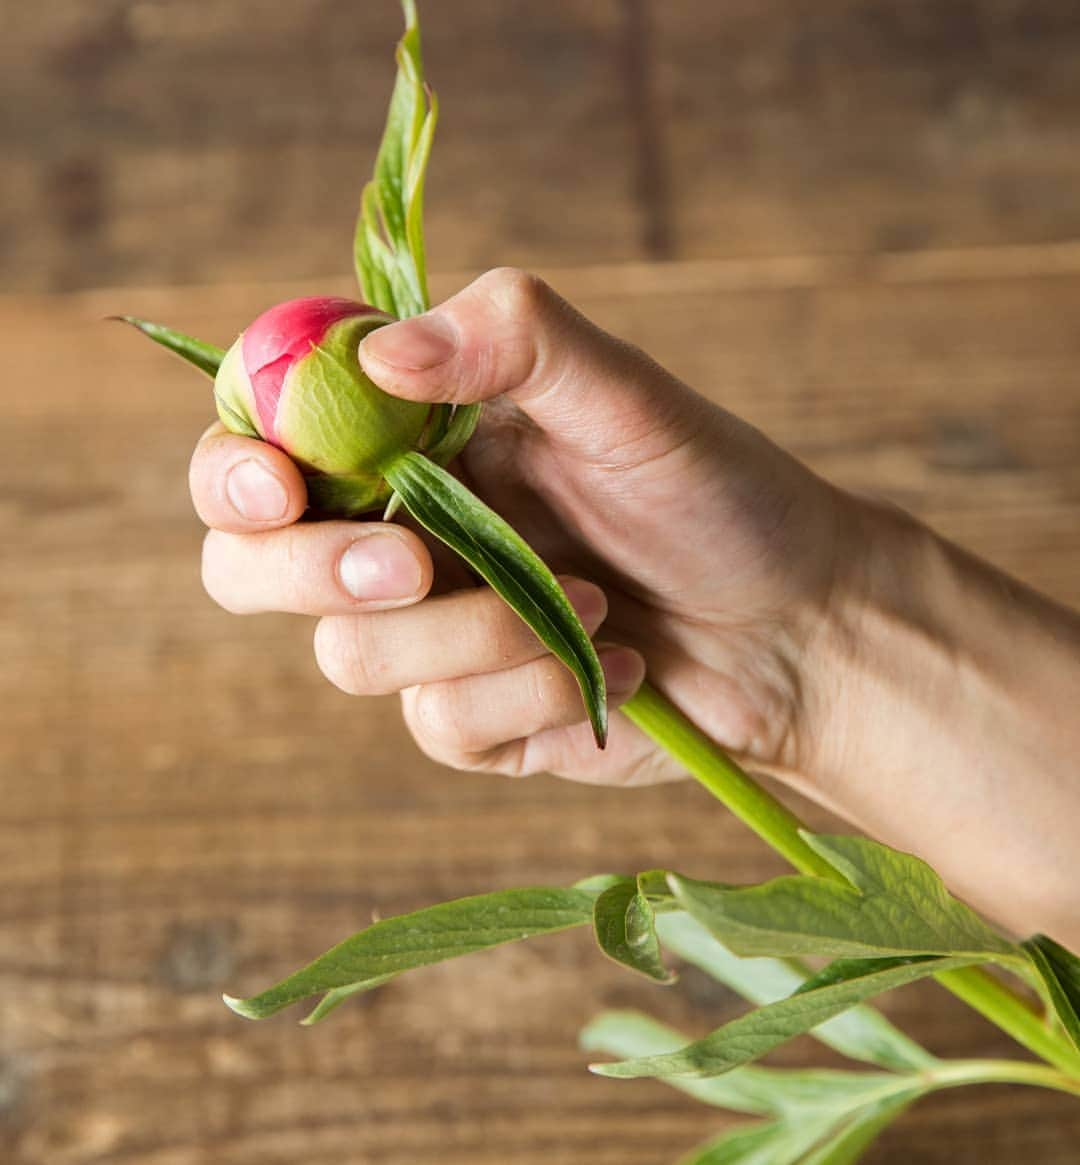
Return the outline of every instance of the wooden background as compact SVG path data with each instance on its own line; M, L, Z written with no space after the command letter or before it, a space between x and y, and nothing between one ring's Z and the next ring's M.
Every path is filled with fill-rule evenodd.
M0 57L0 331L4 355L0 475L0 1159L19 1165L405 1165L412 1162L660 1165L729 1121L658 1085L591 1079L574 1042L580 1025L604 1006L638 1006L700 1033L737 1011L732 996L692 972L669 991L633 981L572 933L417 973L307 1031L288 1013L257 1026L233 1018L217 997L261 988L371 918L484 889L666 864L728 880L761 879L780 867L692 785L629 793L453 774L420 758L400 726L393 701L351 701L317 676L304 620L226 616L199 591L199 532L183 486L188 449L211 413L197 377L99 317L134 310L224 342L262 306L291 294L341 290L355 193L370 163L389 86L397 15L391 0L55 0L28 6L5 0ZM988 557L1068 602L1080 599L1080 8L1062 0L461 0L425 8L429 70L445 104L431 187L431 252L441 294L491 263L531 264L586 310L846 485L887 493ZM1080 1105L1031 1090L954 1092L919 1105L867 1158L879 1162L1071 1164L1079 1157ZM942 1055L1011 1054L1009 1043L929 984L889 997L885 1009ZM808 1040L780 1053L778 1063L832 1062Z

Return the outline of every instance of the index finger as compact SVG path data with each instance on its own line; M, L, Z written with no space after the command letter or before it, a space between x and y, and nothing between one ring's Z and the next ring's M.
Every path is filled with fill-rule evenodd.
M265 442L229 433L220 422L216 422L201 437L192 456L189 473L189 485L196 512L207 526L231 533L241 533L270 530L296 522L307 506L306 487L299 469L284 452Z

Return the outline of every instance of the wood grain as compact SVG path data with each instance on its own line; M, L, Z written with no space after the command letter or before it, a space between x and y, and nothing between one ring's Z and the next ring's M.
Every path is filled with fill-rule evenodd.
M0 44L0 127L5 189L0 205L0 287L57 290L106 284L300 278L346 271L360 185L370 171L393 78L393 47L400 33L400 9L394 0L296 0L288 5L216 0L53 0L23 7ZM432 167L429 196L431 253L443 265L602 260L641 254L623 19L619 0L473 0L455 5L429 4L423 14L429 73L445 112Z
M309 623L281 617L235 618L213 608L198 586L199 525L189 512L183 478L189 447L211 413L204 385L188 369L100 316L130 309L221 340L285 290L278 284L0 299L7 377L0 540L0 770L5 774L0 815L0 1144L13 1164L204 1165L445 1162L665 1162L730 1120L657 1085L591 1079L574 1042L580 1025L604 1006L637 1006L701 1033L737 1008L730 994L691 972L671 991L636 982L599 957L584 934L558 936L417 973L306 1030L290 1014L248 1025L223 1009L217 993L256 990L372 918L500 885L566 882L594 871L667 865L731 880L761 879L779 865L692 785L628 793L452 774L422 759L405 735L392 700L355 701L327 687L311 661ZM1019 252L924 254L901 261L712 262L551 271L552 281L600 322L644 346L715 399L747 416L846 486L886 493L1066 602L1080 602L1080 399L1071 388L1080 347L1080 254L1035 246ZM1059 1165L1075 1160L1080 1111L1066 1099L1015 1088L955 1093L916 1107L869 1160L984 1165L1025 1159ZM889 997L885 1010L945 1055L1012 1054L1008 1042L930 984ZM781 1063L835 1062L806 1040L780 1054ZM439 278L441 295L467 276Z
M1080 125L1080 23L1073 5L1055 0L911 0L891 5L872 0L727 0L719 5L690 0L462 0L423 8L429 72L442 98L443 116L431 179L431 255L436 266L563 265L647 258L887 251L1061 241L1080 235L1080 163L1074 145ZM0 143L4 197L0 201L0 287L56 291L93 286L308 278L342 272L359 184L366 175L384 115L399 19L393 0L299 0L280 6L252 0L52 0L22 7L0 43Z
M1051 0L911 0L891 5L869 0L834 0L808 5L795 0L727 0L721 5L672 0L655 6L657 98L665 110L675 253L720 256L852 251L869 252L1060 240L1080 233L1080 160L1072 145L1080 125L1080 81L1071 63L1080 44L1080 19L1074 6Z
M189 370L100 317L131 310L225 342L261 308L288 295L339 291L355 201L381 127L399 19L395 3L350 1L51 0L21 7L0 40L0 276L4 371L0 482L0 1161L22 1165L398 1165L434 1158L452 1165L659 1165L731 1121L655 1084L592 1079L575 1044L577 1029L604 1006L637 1006L698 1033L736 1012L733 996L691 970L669 991L636 982L599 957L584 934L558 936L408 976L308 1031L285 1016L245 1025L217 997L262 987L372 918L483 889L668 864L704 876L756 881L781 867L692 785L628 793L458 775L427 762L408 741L392 700L354 701L327 687L312 663L308 622L271 616L240 620L213 608L198 584L199 529L183 488L188 449L211 415L205 388ZM440 296L496 262L541 266L563 294L843 485L887 495L1066 603L1080 604L1080 154L1080 20L1062 0L816 0L545 0L422 1L429 69L444 104L430 193L431 248ZM1072 1165L1080 1132L1077 1105L1033 1090L980 1088L920 1103L867 1159L888 1163ZM888 998L888 1013L944 1056L1012 1055L1010 1043L928 983ZM779 1063L839 1063L804 1040L779 1054Z

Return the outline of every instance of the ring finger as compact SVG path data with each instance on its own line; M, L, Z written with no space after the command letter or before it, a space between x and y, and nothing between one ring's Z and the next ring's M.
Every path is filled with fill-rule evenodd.
M422 749L438 762L459 768L484 768L487 758L510 742L552 729L574 725L587 718L576 678L555 657L545 657L501 671L424 684L402 693L405 719ZM645 666L640 654L628 648L608 646L599 651L609 690L609 704L615 706L636 691L644 678Z

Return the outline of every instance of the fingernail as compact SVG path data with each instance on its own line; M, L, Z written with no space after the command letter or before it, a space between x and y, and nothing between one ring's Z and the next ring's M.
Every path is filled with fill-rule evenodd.
M433 367L444 362L452 356L457 347L457 336L451 324L437 313L424 315L378 328L367 335L360 345L361 356L368 354L383 362L405 370L419 371Z
M643 681L645 670L643 661L637 653L629 649L616 647L601 650L599 656L605 675L610 695L627 695L637 689Z
M342 584L348 593L357 599L370 600L385 600L409 598L417 594L422 584L422 569L416 557L398 536L382 532L374 532L354 542L348 547L340 559L339 573Z
M229 501L241 517L251 522L266 522L284 518L288 504L288 497L283 483L257 460L248 459L238 463L231 468L226 476L225 489Z

